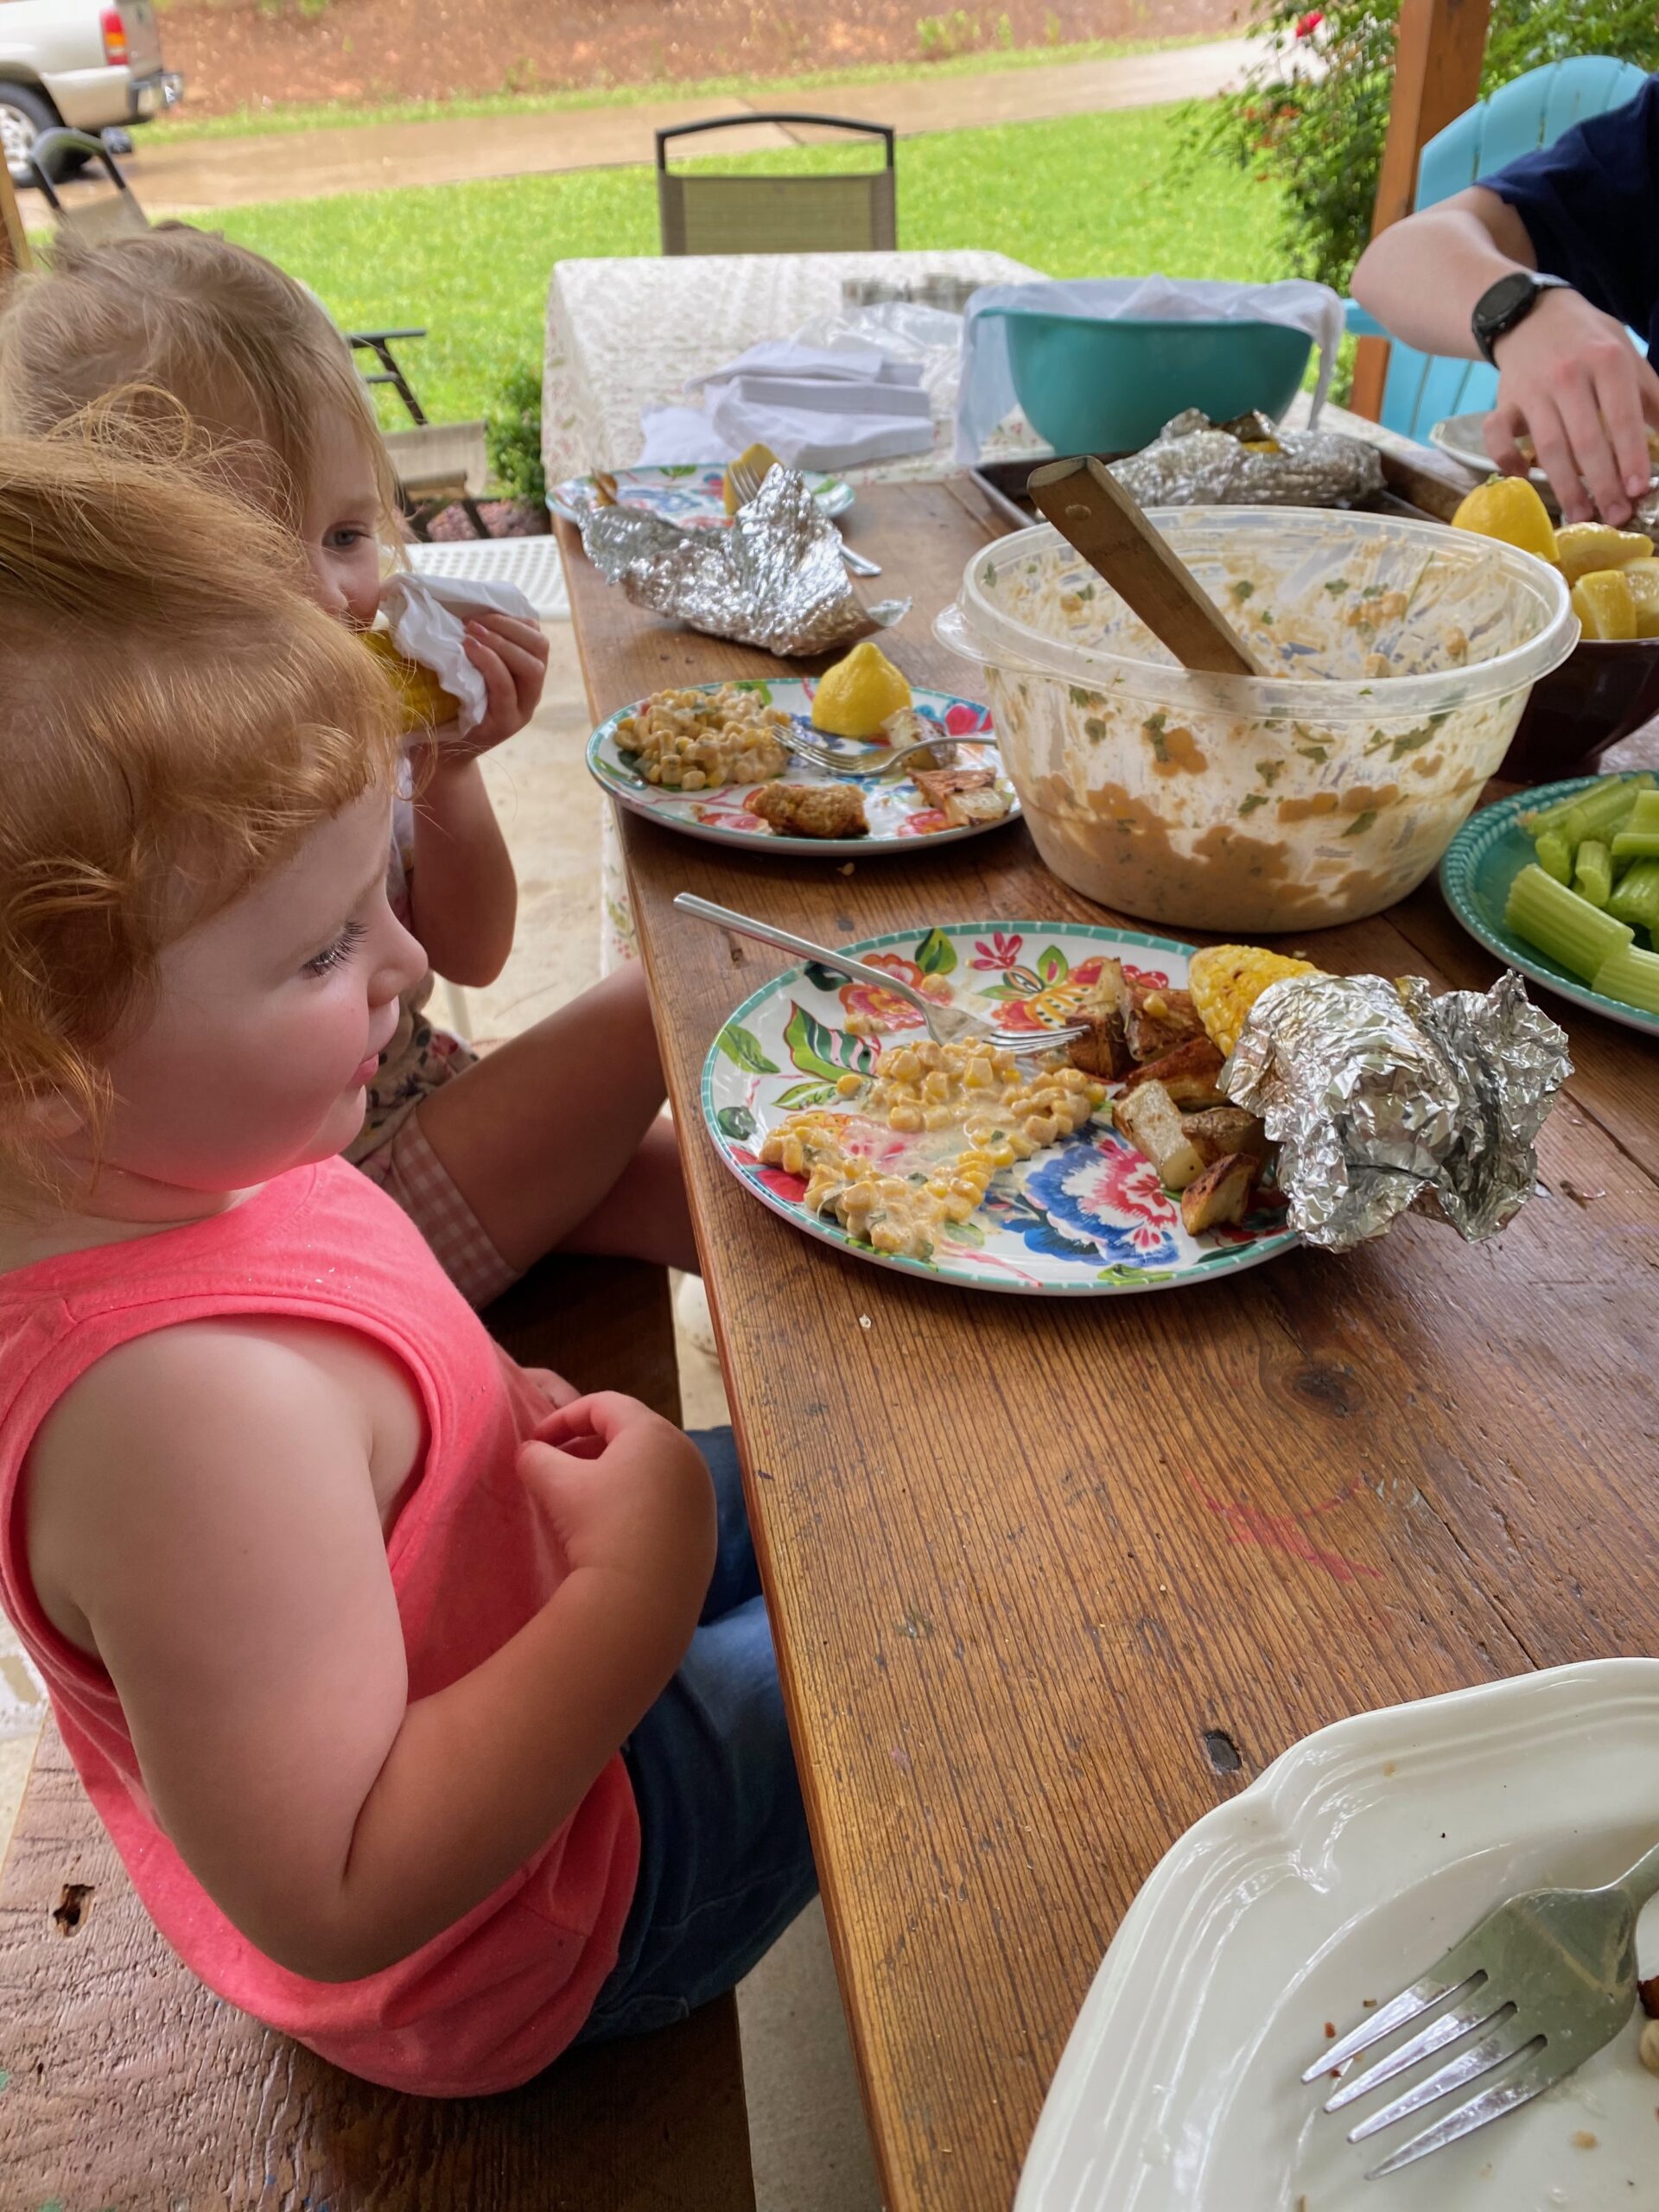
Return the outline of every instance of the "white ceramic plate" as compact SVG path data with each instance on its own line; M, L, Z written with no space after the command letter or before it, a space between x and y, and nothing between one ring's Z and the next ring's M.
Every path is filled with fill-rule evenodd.
M1484 410L1446 417L1430 429L1430 442L1484 479L1494 473L1494 465L1486 448L1483 433L1488 413ZM1554 494L1546 474L1535 466L1528 471L1532 483L1554 504Z
M909 779L859 779L871 832L862 838L828 839L782 836L744 807L746 796L759 787L752 783L684 794L648 784L615 743L617 724L645 702L620 709L592 734L587 750L588 768L603 787L628 809L696 838L753 849L758 845L813 858L837 861L911 849L916 838L943 844L995 832L1020 814L1020 802L1005 777L1001 786L1011 803L1007 815L993 823L950 827ZM914 708L960 744L959 766L1001 767L1000 758L988 742L993 734L990 711L983 705L942 692L918 689L912 695ZM741 685L792 715L814 741L844 753L851 766L866 747L827 737L810 726L813 680L741 680ZM779 780L804 785L842 781L795 760Z
M737 1008L715 1039L703 1071L702 1103L707 1127L728 1167L753 1195L801 1230L872 1263L976 1289L1056 1296L1099 1296L1187 1285L1237 1273L1293 1248L1300 1239L1285 1227L1282 1203L1270 1193L1244 1225L1190 1236L1152 1166L1109 1127L1096 1122L994 1178L984 1202L968 1224L947 1231L928 1261L880 1255L802 1203L804 1182L758 1160L759 1140L791 1113L824 1104L843 1111L835 1087L841 1074L868 1072L875 1057L872 1042L846 1027L854 1013L874 1020L883 1038L908 1043L922 1033L921 1016L905 1001L814 966L780 975ZM963 1005L1033 1034L1063 1023L1110 957L1121 958L1151 983L1185 987L1191 949L1171 941L1103 927L996 919L881 937L842 947L944 1005ZM867 1139L855 1148L880 1159L884 1146L903 1143L866 1123Z
M1522 1676L1341 1722L1295 1745L1249 1789L1195 1824L1158 1866L1122 1921L1067 2045L1042 2113L1016 2199L1016 2212L1631 2212L1659 2203L1659 2083L1636 2056L1639 2018L1576 2074L1516 2113L1393 2177L1366 2183L1363 2172L1413 2129L1349 2146L1344 2128L1366 2110L1327 2116L1300 2074L1319 2053L1327 2022L1341 2032L1427 1968L1486 1910L1516 1891L1544 1884L1592 1885L1614 1878L1654 1842L1659 1818L1659 1660L1603 1660ZM1638 1932L1643 1969L1659 1967L1651 1914Z

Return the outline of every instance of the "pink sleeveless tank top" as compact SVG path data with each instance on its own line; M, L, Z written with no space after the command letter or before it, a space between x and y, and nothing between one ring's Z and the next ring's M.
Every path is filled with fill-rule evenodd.
M323 1985L288 1972L259 1953L220 1912L171 1846L149 1802L119 1700L107 1673L59 1636L39 1607L29 1575L21 1471L33 1437L56 1400L102 1355L135 1337L188 1319L265 1313L323 1321L366 1337L398 1357L423 1406L428 1441L417 1477L387 1537L387 1555L407 1649L410 1698L433 1694L481 1662L520 1628L556 1588L562 1567L515 1465L517 1446L547 1414L546 1402L458 1295L404 1213L353 1169L335 1160L280 1177L230 1213L130 1243L42 1261L0 1277L0 1599L46 1681L58 1724L82 1779L156 1926L200 1979L222 1997L354 2075L429 2096L486 2094L518 2085L551 2061L577 2033L614 1961L639 1871L639 1818L621 1758L612 1758L567 1824L499 1891L409 1958L357 1982Z

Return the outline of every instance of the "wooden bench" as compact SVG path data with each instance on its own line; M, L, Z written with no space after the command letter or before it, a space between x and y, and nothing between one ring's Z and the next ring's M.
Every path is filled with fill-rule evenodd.
M428 2101L382 2090L347 2076L213 1998L173 1956L146 1918L50 1726L40 1746L0 1882L0 2212L754 2212L735 2006L728 1997L664 2033L575 2053L525 2089L493 2099ZM492 1332L524 1363L551 1366L593 1388L622 1388L677 1419L678 1394L666 1276L631 1262L545 1262L487 1313Z

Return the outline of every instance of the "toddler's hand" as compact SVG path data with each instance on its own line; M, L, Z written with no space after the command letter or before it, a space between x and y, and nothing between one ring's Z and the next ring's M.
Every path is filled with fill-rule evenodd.
M442 761L451 766L474 760L513 735L527 723L541 699L550 654L549 640L537 624L499 613L487 613L467 618L467 655L485 682L488 702L483 721L463 735L453 728L438 734L435 741Z
M712 1486L702 1459L683 1432L628 1396L609 1391L575 1400L550 1412L535 1440L520 1446L520 1472L542 1503L571 1568L616 1573L679 1595L694 1590L699 1603L714 1566L715 1518Z
M524 1367L521 1371L555 1408L562 1408L576 1401L582 1395L576 1387L552 1370L538 1367Z

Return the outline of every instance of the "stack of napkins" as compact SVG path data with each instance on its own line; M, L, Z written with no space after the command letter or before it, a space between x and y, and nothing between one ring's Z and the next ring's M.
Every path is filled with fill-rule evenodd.
M898 361L870 348L810 347L785 340L756 344L731 363L688 385L700 406L645 410L641 418L646 442L640 464L724 460L758 442L766 445L785 463L797 468L842 469L929 450L933 443L932 409L918 363Z

